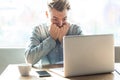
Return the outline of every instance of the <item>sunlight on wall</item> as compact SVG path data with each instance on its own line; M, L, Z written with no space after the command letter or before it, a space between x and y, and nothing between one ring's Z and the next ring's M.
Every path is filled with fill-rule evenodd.
M118 0L83 0L79 1L79 3L72 0L71 1L73 2L71 2L73 10L72 11L72 21L74 21L79 24L80 24L83 30L84 34L105 34L109 33L114 34L115 40L115 45L120 45L120 30L119 32L120 28L120 1Z
M38 24L43 22L44 20L45 22L45 15L43 14L45 9L44 8L45 2L42 0L0 0L0 23L1 21L0 26L0 37L1 35L0 42L0 47L25 47L26 44L29 38L31 31L32 27L38 25Z
M46 0L0 0L0 47L25 47L29 38L32 28L38 24L46 22L46 18L45 14L46 8ZM118 0L79 0L81 1L70 0L71 5L72 9L70 12L70 21L72 22L80 25L82 29L84 34L92 34L109 33L113 33L115 37L115 45L120 45L120 1Z

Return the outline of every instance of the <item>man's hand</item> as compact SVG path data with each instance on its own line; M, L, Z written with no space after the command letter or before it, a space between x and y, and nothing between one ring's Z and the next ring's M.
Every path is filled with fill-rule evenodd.
M63 39L63 35L64 37L67 33L69 29L70 25L69 23L65 23L67 24L63 25L63 27L59 28L56 24L52 24L50 28L50 36L55 40L57 40L58 39L61 43Z
M67 33L69 29L70 25L69 23L65 23L67 24L63 25L63 28L62 26L58 32L59 34L58 39L61 43L63 39L63 35L64 37Z
M50 36L55 40L57 40L59 35L60 28L56 26L58 25L54 24L51 24L50 31Z

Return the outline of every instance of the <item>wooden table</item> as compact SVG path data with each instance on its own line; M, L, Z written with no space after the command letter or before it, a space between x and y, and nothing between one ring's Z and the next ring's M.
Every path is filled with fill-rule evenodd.
M117 74L119 73L115 71L111 73L103 74L91 75L87 76L83 76L75 77L65 78L56 74L52 72L48 71L52 76L53 77L42 77L42 78L38 76L38 75L35 71L39 69L32 68L31 73L30 71L30 76L28 76L24 77L20 75L17 64L12 64L8 65L8 66L3 72L0 77L0 80L120 80L120 74ZM116 67L120 69L120 62L119 64L117 63L118 66ZM45 67L48 68L50 67Z

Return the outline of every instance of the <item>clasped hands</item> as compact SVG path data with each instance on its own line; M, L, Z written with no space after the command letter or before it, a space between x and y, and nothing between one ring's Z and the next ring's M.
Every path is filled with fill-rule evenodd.
M51 24L50 31L50 36L55 40L57 40L58 39L61 43L63 39L63 35L64 37L67 33L69 29L70 25L71 24L67 23L65 24L61 27L60 28L55 24Z

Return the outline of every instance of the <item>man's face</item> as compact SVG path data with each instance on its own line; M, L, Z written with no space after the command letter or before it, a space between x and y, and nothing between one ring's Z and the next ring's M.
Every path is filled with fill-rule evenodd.
M61 11L63 12L57 11L57 10L53 8L53 9L50 10L50 17L51 15L50 19L51 17L51 21L54 25L55 24L59 27L63 27L64 24L66 24L67 18L67 10Z

